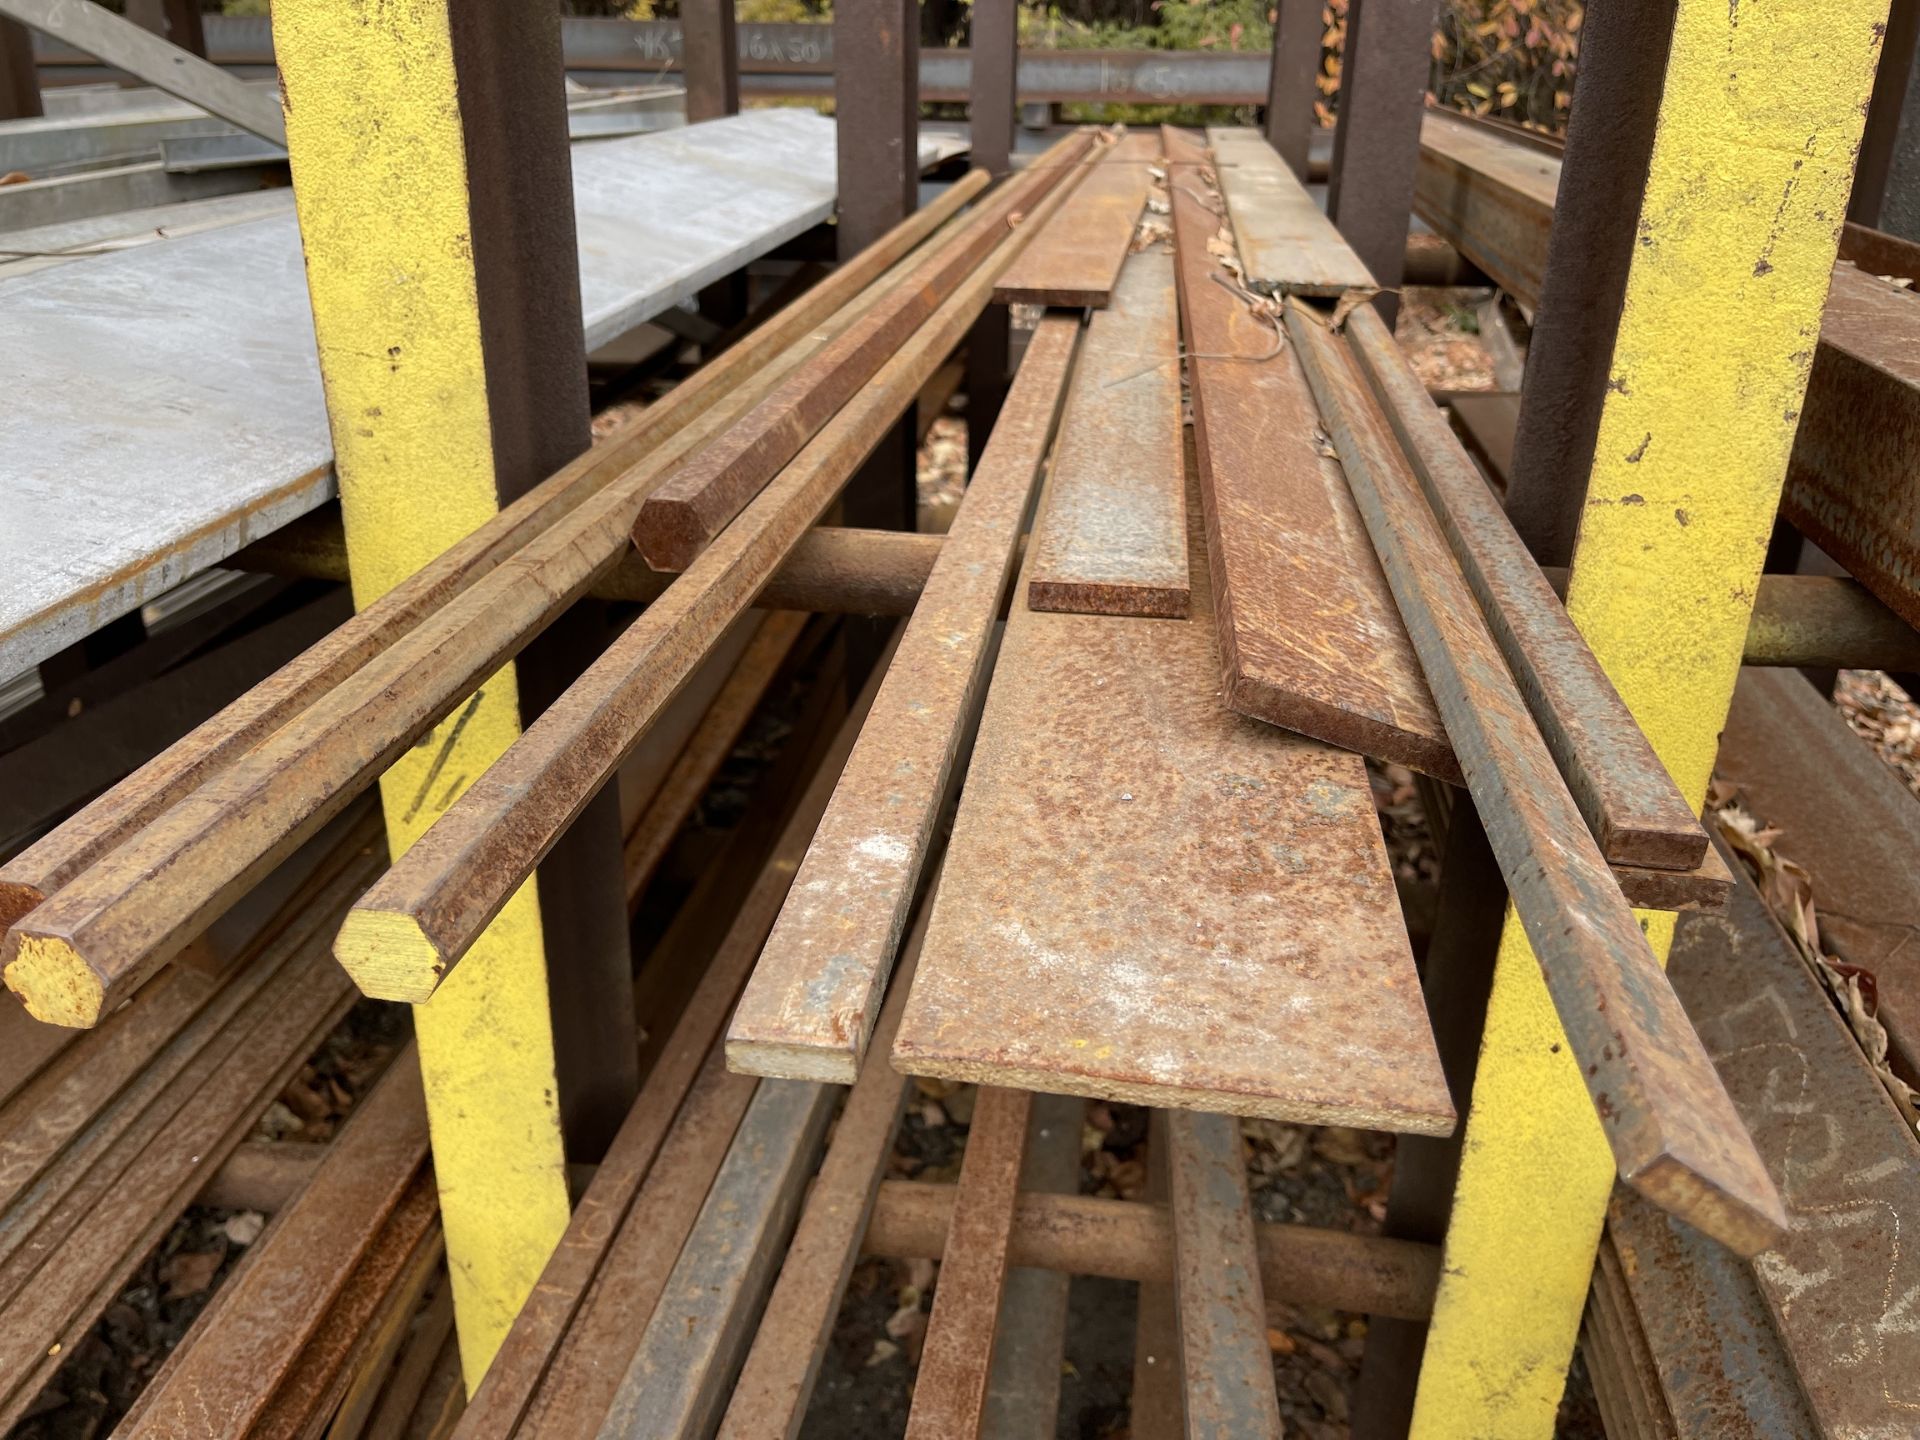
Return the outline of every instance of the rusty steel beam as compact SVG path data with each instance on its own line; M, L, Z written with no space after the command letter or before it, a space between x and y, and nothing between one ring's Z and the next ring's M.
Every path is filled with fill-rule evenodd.
M1439 1273L1439 1246L1265 1221L1254 1228L1263 1293L1293 1303L1422 1320L1430 1315ZM1167 1205L1023 1191L1017 1200L1008 1253L1009 1265L1170 1286L1175 1274L1173 1218ZM949 1184L882 1180L863 1244L864 1253L891 1258L939 1258L953 1218L954 1187Z
M745 386L726 391L707 411L512 553L496 556L483 576L397 635L387 626L345 627L203 728L216 728L215 744L197 748L191 735L155 762L163 774L147 784L148 767L105 799L107 821L122 831L164 798L189 796L113 853L111 861L75 875L75 861L101 853L93 806L0 871L0 899L16 908L38 899L49 883L49 867L67 880L60 894L10 931L7 981L40 1017L83 1027L96 1022L109 997L129 993L282 855L364 789L389 761L444 716L622 554L637 505L677 458L727 425L786 373L864 312L864 288L834 311L830 325L805 331L776 356L763 356ZM284 722L263 741L262 710ZM410 593L422 606L428 597L405 583L389 594ZM330 644L353 629L351 645ZM440 574L450 588L463 576Z
M1358 503L1443 714L1517 911L1536 954L1624 1181L1655 1203L1745 1255L1777 1242L1787 1220L1777 1191L1553 763L1414 477L1346 350L1316 314L1289 300L1286 327L1304 362Z
M350 914L335 953L381 992L419 1001L429 996L592 795L606 782L716 636L748 607L768 575L819 516L985 307L1002 260L991 257L879 371L695 562L661 601L648 609L504 757L480 777ZM1016 249L1068 192L1056 187L1004 243Z
M317 644L0 869L0 922L9 926L190 794L232 768L241 758L537 538L635 467L658 461L662 451L757 379L824 325L850 322L865 290L985 188L986 178L970 176L867 252L839 270L587 454L576 459Z
M1019 536L1053 433L1078 339L1077 321L1051 316L1037 330L980 469L962 501L922 605L916 611L875 705L875 713L804 862L794 890L728 1031L729 1063L758 1074L852 1083L859 1069L966 732L984 700L995 625L1012 573Z
M1348 345L1393 431L1549 750L1607 861L1664 870L1694 870L1707 854L1707 836L1504 513L1381 318L1363 307L1348 320Z
M682 12L681 25L684 59L685 109L688 123L696 123L739 113L740 105L739 59L735 5L729 0L697 0Z
M1301 183L1309 181L1308 140L1315 126L1316 83L1320 68L1323 35L1322 6L1314 0L1278 0L1273 28L1273 42L1263 125L1266 139Z
M645 500L633 527L634 545L655 569L684 570L826 423L861 390L933 315L980 272L994 279L1043 227L1030 213L1051 194L1062 194L1061 181L1078 177L1077 161L1094 142L1090 133L1077 133L1057 143L1040 161L995 193L946 240L934 248L848 328L806 360L714 442L705 446Z

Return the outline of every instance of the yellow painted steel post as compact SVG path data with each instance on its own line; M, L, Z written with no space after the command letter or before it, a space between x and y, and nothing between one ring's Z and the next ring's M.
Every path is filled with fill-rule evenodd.
M354 597L363 606L493 514L499 504L495 413L488 392L469 160L449 0L277 0L272 16L311 299L334 443ZM469 1387L477 1383L570 1218L553 1036L536 882L531 881L512 899L451 980L415 1014L464 1370ZM520 734L516 666L507 665L384 776L382 794L392 848L404 850Z
M1573 567L1567 608L1683 791L1704 803L1804 392L1887 12L1886 0L1679 0L1649 173ZM1615 1169L1533 956L1509 910L1496 967L1435 1307L1410 1432L1419 1440L1531 1440L1552 1434ZM1656 954L1666 956L1674 917L1641 915Z

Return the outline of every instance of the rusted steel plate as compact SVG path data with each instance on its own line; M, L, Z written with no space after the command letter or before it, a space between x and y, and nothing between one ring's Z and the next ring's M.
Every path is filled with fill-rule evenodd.
M1621 1327L1638 1335L1655 1372L1655 1384L1675 1433L1685 1440L1800 1440L1817 1432L1748 1265L1624 1189L1614 1195L1595 1279L1596 1294L1604 1285L1615 1296Z
M1281 1223L1261 1223L1255 1230L1263 1288L1272 1296L1300 1303L1410 1319L1426 1319L1431 1313L1441 1254L1436 1246ZM1165 1204L1129 1202L1085 1196L1023 1192L1018 1200L1009 1251L1011 1265L1157 1284L1171 1284L1174 1275L1172 1218ZM955 1198L952 1184L883 1180L863 1243L866 1253L893 1258L937 1258L943 1252Z
M853 745L879 679L877 671L831 743L704 974L649 1070L640 1094L589 1185L565 1233L462 1417L459 1440L511 1436L549 1373L576 1362L570 1356L554 1361L565 1339L590 1296L598 1305L603 1265L619 1264L629 1279L609 1302L605 1323L623 1344L639 1332L704 1193L700 1163L708 1180L721 1159L731 1127L709 1149L706 1138L718 1132L718 1123L682 1118L694 1107L688 1091L700 1083L707 1112L733 1110L735 1122L751 1090L719 1083L720 1057L709 1055L778 911ZM590 1430L604 1411L632 1345L614 1355L598 1355L590 1343L583 1364L593 1361L590 1379L575 1382L575 1390L597 1387L597 1403L582 1403L575 1427ZM633 1280L648 1225L663 1235L643 1281ZM570 1403L567 1389L548 1387L540 1402ZM647 1226L627 1227L634 1206L642 1204Z
M222 1288L119 1427L125 1436L175 1437L199 1431L244 1434L265 1408L279 1379L286 1373L427 1157L428 1133L417 1054L409 1045L350 1117L310 1182L249 1257L247 1269Z
M1098 153L1072 198L1001 277L995 289L995 301L1079 308L1106 307L1126 257L1151 185L1148 168L1160 159L1159 137L1148 133L1127 136Z
M823 511L985 309L994 261L969 279L774 480L656 603L647 609L493 766L478 778L350 913L335 950L357 978L376 975L393 979L394 996L422 1000L464 953L619 765L715 638L750 605L769 574ZM1039 223L1067 192L1056 189L1028 218Z
M1920 876L1914 864L1920 853L1920 807L1895 773L1854 734L1829 702L1797 674L1746 672L1740 677L1718 759L1718 771L1762 824L1782 831L1776 850L1809 872L1822 945L1874 974L1879 1019L1889 1032L1891 1064L1909 1082L1920 1086L1920 945L1915 942L1915 924L1920 921Z
M1230 278L1207 249L1223 232L1223 219L1207 202L1200 151L1169 137L1176 260L1211 581L1227 703L1242 714L1458 783L1460 776L1446 734L1300 369L1270 320L1260 318L1222 283Z
M1910 624L1920 625L1920 498L1913 481L1914 456L1920 453L1920 296L1841 263L1835 267L1802 415L1793 446L1782 513Z
M1234 715L1216 698L1212 619L1202 592L1189 621L1041 614L1026 607L1022 584L1013 603L954 830L920 968L893 1055L902 1071L1030 1089L1422 1133L1448 1134L1455 1118L1431 1039L1361 760Z
M963 737L979 714L996 621L1014 564L1016 548L1071 369L1078 327L1072 319L1049 316L1037 330L924 593L879 690L872 712L728 1031L728 1063L745 1072L852 1084L861 1063Z
M1171 254L1157 246L1128 258L1113 292L1113 304L1091 317L1051 462L1047 512L1035 531L1038 551L1028 587L1029 603L1038 610L1184 618L1189 609L1185 466L1177 308Z
M76 1037L73 1031L35 1021L20 1007L9 1004L0 1006L0 1105L9 1100Z
M1379 315L1363 306L1347 320L1348 345L1406 456L1542 736L1607 861L1681 872L1699 867L1708 849L1706 834L1521 540Z
M339 629L0 869L0 924L10 924L379 654L428 616L601 489L646 459L793 348L815 348L852 316L835 314L985 187L987 176L968 177L817 285L635 418L346 622ZM336 578L346 579L343 543Z
M1920 1257L1910 1239L1920 1225L1920 1144L1890 1101L1834 1007L1748 883L1741 881L1726 917L1687 917L1678 927L1669 969L1676 989L1687 1005L1785 1200L1791 1228L1775 1247L1755 1258L1752 1269L1822 1435L1910 1434L1920 1407Z
M1609 1266L1610 1255L1603 1246L1581 1326L1581 1337L1598 1406L1610 1440L1680 1440L1664 1399L1646 1339L1626 1317Z
M943 1440L980 1434L1008 1266L1007 1255L1033 1098L1029 1092L985 1086L979 1093L969 1134L907 1426L907 1440Z
M709 1432L725 1403L728 1383L752 1337L755 1320L771 1286L838 1097L838 1088L809 1082L762 1081L683 1249L598 1432L601 1437L655 1437L659 1440Z
M1429 111L1423 119L1413 204L1415 212L1529 311L1538 303L1545 276L1548 234L1561 168L1560 157L1503 137L1485 128L1446 118L1441 112Z
M883 287L865 312L724 433L693 456L644 503L634 524L634 545L654 568L682 571L836 413L869 383L888 360L983 266L989 281L1034 238L1035 209L1050 193L1079 179L1078 161L1094 144L1091 134L1077 132L1056 143L1038 161L1002 187L916 263L882 282ZM930 373L914 384L915 397Z
M889 1053L924 934L925 906L908 942L858 1078L835 1125L832 1142L808 1197L717 1434L719 1440L792 1440L802 1423L867 1225L908 1090L908 1082L891 1068Z
M1225 1115L1173 1112L1167 1116L1170 1206L1174 1231L1174 1279L1189 1440L1280 1440L1282 1429L1270 1351L1266 1342L1265 1307L1255 1249L1254 1224L1238 1121Z
M1365 265L1346 243L1302 183L1257 129L1209 127L1206 132L1220 188L1224 194L1249 288L1263 294L1337 297L1352 289L1371 292L1378 286Z
M417 1294L444 1255L437 1194L431 1173L417 1176L351 1275L250 1434L249 1440L286 1440L323 1435L336 1405L350 1380L355 1360L364 1353L373 1331L399 1298Z
M1779 1195L1568 791L1406 461L1344 346L1299 302L1287 301L1287 323L1343 458L1354 494L1446 720L1487 834L1623 1177L1650 1200L1746 1255L1767 1248L1786 1225Z

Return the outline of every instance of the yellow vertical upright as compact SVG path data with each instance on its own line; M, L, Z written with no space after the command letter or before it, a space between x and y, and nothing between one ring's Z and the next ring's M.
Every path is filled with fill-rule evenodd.
M450 0L276 0L272 15L294 180L356 603L366 604L496 512L496 483L470 219L467 163L449 19ZM536 882L530 879L416 1020L464 1372L470 1388L477 1383L570 1218ZM508 664L384 776L381 793L394 853L407 847L520 733L515 670Z
M1669 67L1571 580L1567 608L1683 792L1704 803L1812 360L1888 6L1886 0L1678 0ZM1416 1440L1543 1440L1552 1434L1615 1169L1531 951L1509 908L1496 965L1438 1293L1411 1426ZM1641 922L1663 962L1672 936L1673 916L1647 913Z

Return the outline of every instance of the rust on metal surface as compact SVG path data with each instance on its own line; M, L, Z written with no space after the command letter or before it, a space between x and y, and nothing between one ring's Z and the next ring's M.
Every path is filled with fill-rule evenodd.
M1076 308L1101 308L1108 305L1150 189L1149 168L1161 158L1158 136L1147 133L1126 136L1098 151L1070 201L1001 277L994 295L995 301Z
M1558 157L1434 110L1423 116L1413 204L1416 213L1529 311L1537 304L1545 278L1548 238L1561 167Z
M1424 1320L1430 1315L1439 1274L1439 1246L1282 1223L1260 1223L1255 1230L1263 1289L1273 1298L1375 1315ZM1172 1217L1166 1205L1023 1191L1017 1203L1009 1250L1010 1265L1147 1283L1171 1284L1174 1274ZM953 1185L888 1179L882 1182L863 1244L866 1253L891 1258L938 1258L943 1251L954 1200Z
M393 981L392 997L418 1002L428 996L619 765L719 634L748 607L770 573L832 500L983 311L995 268L991 261L967 281L718 538L450 808L351 911L335 950L358 976L377 974ZM1056 188L1027 219L1038 223L1068 192Z
M0 925L9 926L369 662L436 610L629 470L645 461L854 300L874 280L984 189L990 177L977 171L810 290L616 432L537 486L272 676L0 868ZM346 579L343 544L337 578Z
M1774 1184L1563 782L1409 466L1346 350L1313 312L1289 300L1286 323L1326 414L1360 508L1465 768L1467 782L1624 1181L1657 1204L1746 1255L1765 1249L1780 1237L1787 1220Z
M872 1211L911 1082L892 1070L889 1053L924 936L927 908L924 904L903 952L870 1049L836 1123L830 1147L810 1191L717 1434L717 1440L794 1440L802 1423Z
M988 284L1026 247L1036 231L1036 208L1054 191L1065 195L1081 172L1077 162L1094 143L1092 134L1077 131L1058 142L1018 176L1004 185L911 269L891 279L866 311L727 430L689 459L643 504L632 528L635 547L655 569L683 570L842 407L848 404L931 317L983 267ZM931 369L914 386L915 395L932 373Z
M1261 294L1335 298L1354 290L1371 295L1378 287L1367 267L1345 242L1300 179L1259 132L1249 128L1208 127L1206 135L1238 245L1248 287Z
M1737 684L1718 759L1718 773L1762 826L1783 832L1774 843L1777 853L1807 870L1817 908L1819 940L1826 950L1873 973L1877 1017L1889 1034L1891 1065L1909 1083L1920 1087L1920 950L1914 931L1920 913L1920 877L1914 861L1920 854L1920 809L1897 773L1855 735L1834 706L1800 675L1744 673Z
M239 1434L249 1430L345 1283L354 1264L372 1242L426 1159L429 1137L417 1055L409 1045L350 1117L308 1185L250 1256L247 1269L221 1288L118 1429L125 1436L175 1437L195 1433Z
M949 1440L980 1434L1008 1266L1008 1250L1033 1098L1029 1092L988 1086L980 1089L969 1133L906 1430L907 1440Z
M1035 531L1038 551L1027 589L1029 604L1039 610L1184 618L1190 603L1178 316L1171 254L1159 245L1129 257L1113 290L1113 304L1091 317L1051 460L1047 510Z
M567 1395L566 1387L541 1389L552 1364L557 1373L574 1360L554 1361L590 1294L598 1298L602 1269L617 1248L630 1273L635 1263L627 1257L644 1226L628 1238L627 1218L640 1203L653 1226L673 1231L666 1209L677 1206L686 1217L677 1234L691 1225L701 1192L671 1176L688 1174L688 1160L662 1155L667 1142L683 1152L696 1145L704 1126L680 1119L697 1078L724 1103L741 1090L706 1077L721 1068L719 1056L708 1057L791 884L791 880L856 740L881 672L877 673L831 742L729 930L648 1072L641 1092L575 1211L572 1220L461 1419L460 1440L511 1436L539 1392L542 1404ZM612 1360L603 1360L595 1372L603 1385L598 1411L587 1405L595 1424L619 1376ZM654 1302L629 1287L623 1298L639 1315L628 1318L627 1338L636 1333ZM663 1278L674 1257L669 1251L656 1273ZM689 1132L670 1143L669 1128Z
M1360 758L1242 718L1218 702L1212 618L1202 591L1189 621L1035 613L1025 605L1017 589L954 829L921 964L893 1055L907 1073L1146 1103L1438 1135L1454 1124Z
M1920 1410L1920 1324L1909 1317L1920 1292L1920 1255L1911 1240L1920 1223L1920 1143L1887 1095L1831 1001L1750 884L1741 880L1726 917L1687 917L1677 929L1669 970L1784 1199L1791 1226L1775 1247L1754 1259L1753 1272L1822 1435L1910 1434Z
M1176 1111L1167 1116L1170 1207L1174 1232L1174 1284L1189 1440L1279 1440L1283 1432L1270 1351L1266 1341L1266 1312L1257 1259L1250 1195L1238 1121L1229 1116Z
M1242 714L1458 783L1460 774L1450 744L1297 362L1277 333L1277 321L1255 314L1208 249L1220 237L1224 219L1209 203L1203 153L1169 131L1176 260L1213 600L1227 703Z
M1079 326L1071 318L1047 317L1036 332L928 584L875 700L875 706L728 1031L728 1060L737 1070L850 1084L857 1075L964 735L979 711L997 619L1013 568L1017 543L1046 454L1073 359Z
M1709 849L1704 831L1503 511L1378 314L1364 305L1348 316L1346 341L1411 467L1560 772L1607 861L1680 872L1698 867Z
M1665 870L1617 864L1610 867L1624 897L1634 908L1673 911L1717 911L1724 909L1732 890L1732 874L1718 852L1710 847L1697 868L1685 871Z

